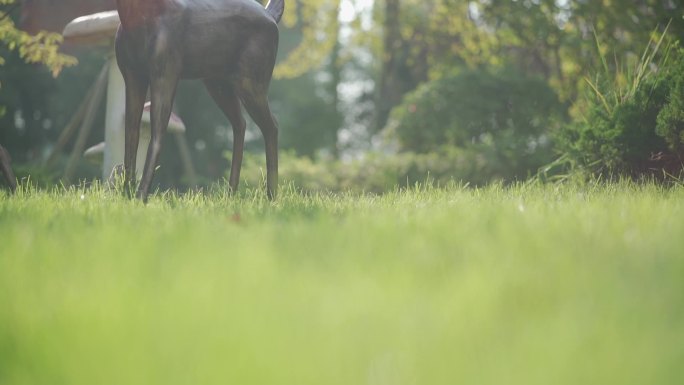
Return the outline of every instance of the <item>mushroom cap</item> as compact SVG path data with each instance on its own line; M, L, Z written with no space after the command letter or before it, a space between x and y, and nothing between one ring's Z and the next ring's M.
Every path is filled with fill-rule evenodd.
M186 130L186 126L182 120L179 116L172 112L170 118L168 128L168 132L175 133L184 133ZM151 106L151 102L145 103L143 111L142 122L148 125L151 124L150 115Z
M83 153L83 157L90 162L97 164L103 163L105 146L105 142L101 142L89 148Z
M115 10L80 17L73 20L64 28L63 35L66 41L70 43L86 45L102 45L111 44L114 40L116 32L120 24L119 13Z

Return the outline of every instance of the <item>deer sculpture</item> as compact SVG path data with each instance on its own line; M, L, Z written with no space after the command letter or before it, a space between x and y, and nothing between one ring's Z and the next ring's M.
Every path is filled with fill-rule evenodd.
M162 139L169 121L178 79L201 79L213 99L229 120L233 129L233 151L229 185L232 192L237 190L242 162L246 124L241 111L241 104L259 127L264 137L267 166L267 193L270 200L276 196L278 176L278 126L270 110L267 94L278 50L279 34L277 25L284 11L284 0L270 0L265 8L254 0L117 0L117 8L121 21L116 40L116 57L126 85L124 173L129 188L134 185L136 156L141 118L149 88L151 103L151 136L142 177L135 197L146 202L162 143Z
M0 145L0 170L4 177L12 193L16 190L16 179L12 170L11 165L11 159L8 153L4 147Z

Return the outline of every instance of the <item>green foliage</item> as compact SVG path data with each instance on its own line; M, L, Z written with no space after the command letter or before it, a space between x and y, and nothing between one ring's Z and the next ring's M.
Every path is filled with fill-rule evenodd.
M580 104L585 118L566 127L559 137L560 149L574 160L579 169L594 175L626 175L636 177L648 175L662 176L667 174L677 176L682 170L681 132L683 122L681 110L682 81L684 62L682 51L669 46L664 47L659 43L649 46L642 58L622 66L617 72L606 69L598 76L596 81L589 81L592 90Z
M302 34L300 43L290 51L285 59L278 63L273 74L276 79L290 79L298 77L319 69L325 61L337 42L339 31L339 23L338 19L340 0L299 0L287 3L283 19L283 27L288 28L298 28Z
M559 93L563 101L572 101L583 89L587 70L600 64L601 56L597 55L591 39L592 31L604 45L600 52L605 56L610 46L610 54L621 60L630 55L639 55L641 48L651 40L654 27L661 33L669 23L668 35L676 38L684 36L684 21L681 4L676 2L665 4L660 0L644 0L637 3L631 0L560 1L554 0L519 1L491 0L470 3L481 13L481 20L492 33L498 47L495 55L525 71L542 74Z
M305 192L323 192L327 191L342 192L352 191L357 192L388 193L400 188L406 188L425 183L444 186L453 183L481 186L499 181L510 181L509 165L498 162L495 154L484 153L471 148L443 147L427 153L402 152L397 154L366 153L362 159L345 161L323 158L314 160L308 157L300 157L292 152L281 151L279 174L282 182ZM263 154L246 153L244 158L241 176L246 188L263 185L265 180L265 163ZM230 159L230 153L226 153L225 158Z
M437 150L445 146L452 146L477 156L484 157L490 172L479 179L500 178L507 180L526 177L551 158L551 145L549 137L557 128L564 115L564 109L553 90L541 79L533 78L514 72L465 71L455 75L427 83L406 97L402 103L392 113L388 129L389 138L396 137L402 150L424 153Z
M18 181L25 186L29 186L32 188L36 188L47 189L56 184L59 180L59 176L54 171L46 169L45 167L29 164L14 165L13 170Z
M269 93L272 101L272 108L279 124L280 130L280 136L279 145L281 149L295 151L298 155L314 157L320 149L330 151L335 148L337 141L337 131L341 123L341 117L330 97L312 75L308 73L297 78L291 79L280 79L273 82Z
M0 133L0 140L10 148L10 152L18 153L14 160L23 161L29 151L17 151L19 147L31 147L35 150L45 137L47 127L44 123L51 122L45 115L43 109L48 87L43 74L27 74L30 70L26 64L43 64L55 78L64 68L77 64L76 58L57 52L62 40L62 35L42 31L33 36L16 28L10 13L21 5L15 0L0 0L0 5L7 6L6 13L0 13L0 66L4 67L0 76L0 123L3 127ZM15 124L15 120L20 120L22 124ZM20 103L23 108L16 108ZM33 151L34 157L37 151Z
M666 104L659 113L657 120L656 133L665 139L671 151L678 154L684 154L684 113L684 48L680 48L676 53L675 60L670 69L670 73L666 81L670 89Z
M48 67L55 77L65 67L74 65L77 63L76 59L70 56L59 53L58 48L63 39L60 34L45 32L40 32L35 35L31 35L16 28L11 18L4 14L0 18L0 43L4 43L10 51L18 51L19 55L26 63L33 64L42 64ZM0 5L12 5L16 4L16 0L0 0ZM0 55L0 65L5 64L5 59Z
M229 197L224 186L211 193L154 195L147 206L102 188L56 190L48 192L23 191L11 198L0 191L0 382L4 385L42 384L99 385L261 384L304 385L394 384L627 385L673 385L684 377L681 358L684 354L684 236L684 189L623 184L580 188L568 186L461 188L416 188L380 196L348 194L299 194L285 188L277 202L268 202L260 188Z

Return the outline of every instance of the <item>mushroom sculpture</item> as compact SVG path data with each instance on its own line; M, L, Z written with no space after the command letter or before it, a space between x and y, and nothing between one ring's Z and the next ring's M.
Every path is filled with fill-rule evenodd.
M150 102L147 102L144 107L141 125L140 140L138 148L137 157L139 161L144 162L148 145L151 137L150 124ZM83 154L86 159L93 163L100 164L104 161L104 153L106 145L106 142L101 142L87 149ZM186 129L185 125L181 118L174 113L172 113L168 127L168 132L174 134L184 134ZM137 164L138 167L142 167L142 164ZM140 171L136 173L140 176Z
M123 162L124 134L124 113L125 87L123 79L119 71L113 51L114 38L120 23L118 11L109 11L80 17L72 21L64 28L63 35L65 40L73 44L88 46L105 46L108 50L108 71L105 128L105 144L103 150L104 157L102 176L104 180L109 176L116 165Z

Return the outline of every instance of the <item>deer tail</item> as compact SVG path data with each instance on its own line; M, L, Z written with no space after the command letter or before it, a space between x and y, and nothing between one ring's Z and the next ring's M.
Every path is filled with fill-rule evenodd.
M285 0L269 0L269 1L266 7L266 11L273 17L276 22L280 21L284 12L285 4Z

